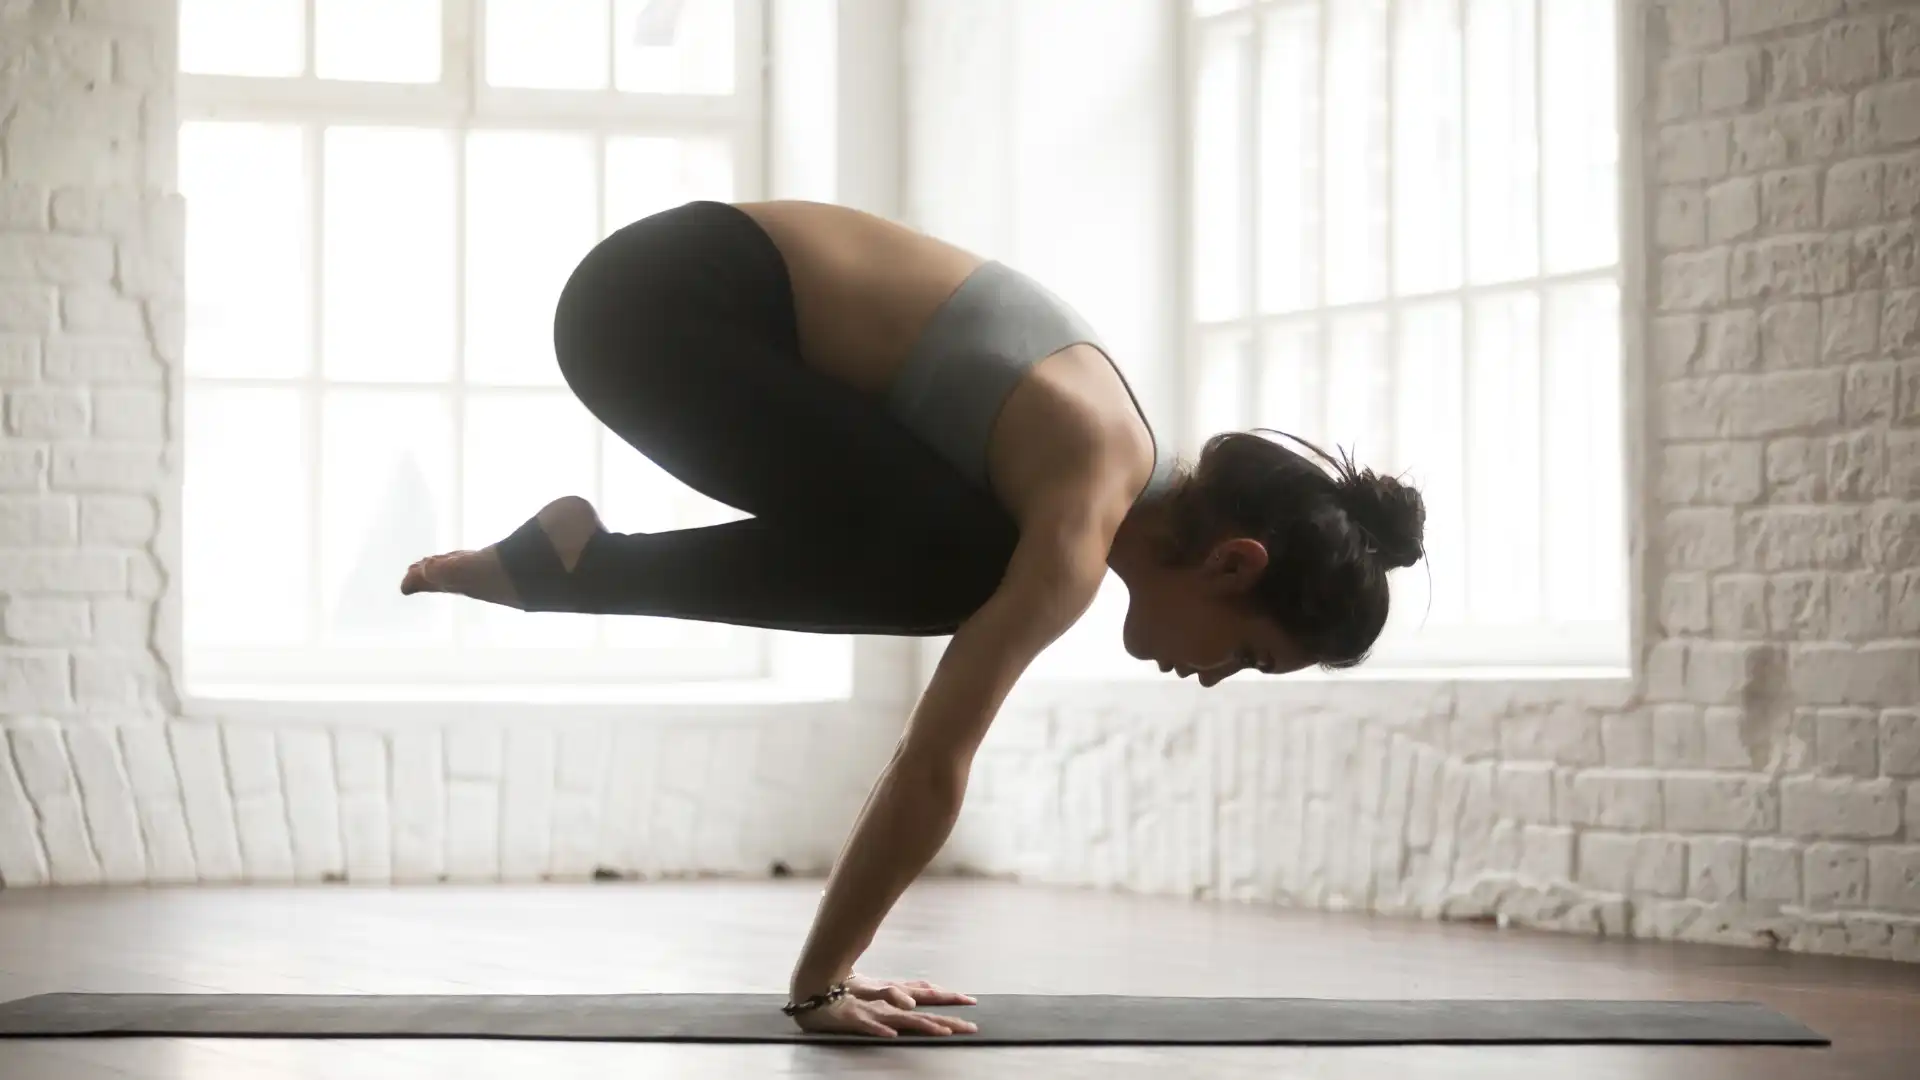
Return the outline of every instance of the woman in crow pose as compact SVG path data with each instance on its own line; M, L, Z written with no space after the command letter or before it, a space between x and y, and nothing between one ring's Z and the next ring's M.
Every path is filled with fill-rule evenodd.
M791 980L787 1012L806 1031L889 1035L971 1033L971 1022L918 1009L972 1000L931 985L867 979L851 972L889 910L944 843L960 812L972 758L998 709L1029 663L1087 610L1109 568L1130 591L1123 643L1129 655L1209 687L1245 668L1272 674L1363 661L1388 616L1388 572L1422 556L1424 506L1417 490L1302 442L1312 458L1254 432L1217 434L1189 466L1158 438L1092 329L1062 301L1022 273L872 215L824 204L695 202L633 222L594 247L575 269L557 304L554 345L565 381L598 420L683 483L751 517L712 527L649 534L609 532L586 499L559 497L495 545L424 558L405 571L402 591L457 593L522 610L636 614L818 633L953 636L831 875Z

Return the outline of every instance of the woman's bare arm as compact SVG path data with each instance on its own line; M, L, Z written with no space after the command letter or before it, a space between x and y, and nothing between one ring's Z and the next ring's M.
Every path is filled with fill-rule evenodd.
M1096 512L1068 501L1046 520L1026 523L999 590L954 634L888 765L883 771L830 876L814 923L789 987L796 1001L824 991L848 975L894 904L944 845L959 815L974 754L1013 685L1039 653L1069 628L1089 607L1103 578L1112 528Z

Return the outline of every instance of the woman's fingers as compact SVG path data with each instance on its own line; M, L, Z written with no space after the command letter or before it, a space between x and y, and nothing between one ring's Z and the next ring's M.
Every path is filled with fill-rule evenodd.
M922 1005L970 1005L977 1004L975 999L967 995L940 987L922 979L901 984L909 989L916 1003Z
M900 1011L889 1015L884 1019L897 1031L939 1036L977 1032L977 1026L970 1022L951 1017L913 1011Z
M912 1009L916 1003L916 996L903 984L857 976L847 981L848 990L853 996L866 1000L882 1001L903 1009Z

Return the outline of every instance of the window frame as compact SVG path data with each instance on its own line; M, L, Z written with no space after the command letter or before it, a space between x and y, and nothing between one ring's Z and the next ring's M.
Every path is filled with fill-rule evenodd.
M595 135L600 166L594 178L597 208L606 234L606 140L613 137L702 134L724 138L732 152L734 199L762 198L767 188L767 0L734 0L734 86L730 92L712 94L492 87L485 82L486 0L442 0L440 7L441 78L429 84L328 80L316 76L316 0L304 0L304 64L298 76L246 76L177 72L177 125L211 121L286 124L300 128L303 142L311 271L322 267L324 132L329 125L418 126L443 131L454 144L454 369L443 381L380 383L380 389L443 396L452 401L453 518L458 529L464 492L465 403L476 395L543 397L568 393L564 387L465 383L465 136L476 131L574 132ZM433 646L328 645L321 636L320 574L308 572L308 642L299 646L243 648L193 645L183 628L179 645L190 694L215 699L232 692L297 700L328 685L415 692L425 688L535 687L565 684L618 697L676 684L786 683L824 659L817 644L800 636L749 628L729 628L733 642L676 648L604 648L604 629L595 629L592 648L487 647L453 641ZM322 399L326 388L371 385L325 377L320 365L320 276L307 282L315 320L300 376L251 378L183 373L183 394L197 386L298 389L305 427L308 543L317 560L321 541L320 484ZM593 438L594 487L599 488L605 439ZM191 603L190 581L180 608L183 616ZM618 0L610 0L610 18L619 14ZM615 69L610 36L609 76Z
M1531 294L1540 300L1536 330L1543 371L1548 351L1547 299L1555 287L1611 281L1617 290L1616 324L1621 414L1598 418L1618 431L1618 534L1612 547L1622 588L1614 618L1598 622L1539 621L1508 625L1457 625L1423 628L1396 640L1385 638L1360 667L1326 675L1311 671L1293 675L1358 680L1540 673L1551 678L1571 673L1616 676L1631 669L1640 638L1639 565L1633 551L1636 441L1630 422L1639 314L1633 260L1641 257L1636 235L1632 141L1639 114L1633 103L1631 21L1618 0L1597 0L1613 23L1615 158L1613 258L1602 266L1557 273L1548 270L1544 154L1543 6L1552 0L1534 0L1534 264L1532 272L1476 283L1466 246L1469 194L1462 177L1459 281L1451 288L1401 292L1396 283L1396 162L1393 46L1396 40L1398 0L1381 0L1386 33L1385 167L1379 179L1385 198L1382 281L1377 299L1329 303L1325 298L1326 258L1318 254L1316 301L1282 315L1265 312L1260 298L1261 21L1269 11L1316 8L1321 61L1315 76L1324 103L1327 84L1328 8L1338 0L1228 0L1201 14L1195 0L1170 0L1178 33L1176 49L1180 97L1177 170L1178 302L1181 340L1174 432L1182 455L1192 459L1207 435L1197 417L1209 340L1238 333L1249 339L1243 371L1258 396L1263 337L1274 325L1313 324L1322 374L1330 361L1329 326L1338 316L1378 313L1386 320L1384 362L1392 372L1401 311L1448 300L1458 304L1463 373L1474 335L1473 299L1492 296ZM1197 318L1195 257L1201 72L1209 32L1240 22L1252 37L1240 93L1245 149L1238 219L1247 235L1238 285L1250 299L1238 318L1204 322ZM1392 573L1397 588L1409 575L1430 573L1426 561ZM1325 208L1325 176L1316 168L1313 183L1320 215ZM1313 120L1314 140L1325 153L1325 108ZM1461 112L1461 169L1467 168L1468 112ZM1465 551L1458 566L1430 571L1466 573ZM1324 415L1325 397L1312 408ZM1373 457L1361 449L1362 467ZM1469 522L1464 541L1473 545ZM1461 93L1466 94L1463 59Z

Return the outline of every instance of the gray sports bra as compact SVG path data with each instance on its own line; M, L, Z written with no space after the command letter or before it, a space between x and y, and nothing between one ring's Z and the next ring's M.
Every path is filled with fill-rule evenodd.
M988 443L994 423L1007 396L1036 362L1074 344L1092 344L1114 363L1090 325L1064 301L1031 278L995 260L979 266L930 319L887 394L890 412L982 488L988 485ZM1135 502L1148 500L1165 491L1173 475L1175 455L1162 444L1118 364L1114 366L1153 438L1155 459L1152 475Z

